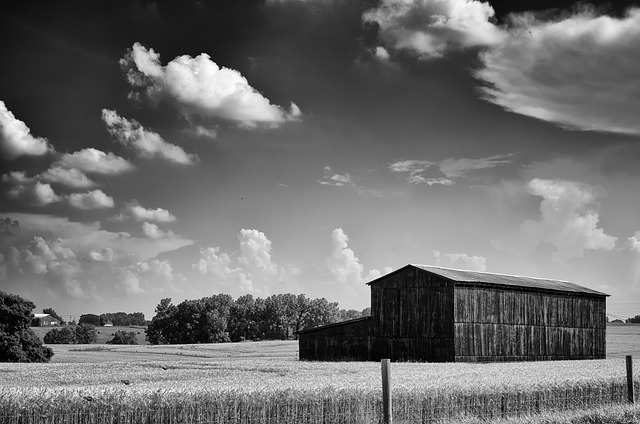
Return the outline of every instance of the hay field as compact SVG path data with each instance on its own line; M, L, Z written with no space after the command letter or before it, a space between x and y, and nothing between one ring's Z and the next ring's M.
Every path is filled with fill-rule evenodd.
M379 422L381 411L380 365L376 363L348 362L334 363L297 361L297 342L252 342L205 345L137 346L85 345L53 346L56 353L51 364L0 364L0 423L133 423L138 422L191 423L295 423L299 422L346 423ZM610 332L612 351L608 360L520 363L454 364L393 363L392 368L394 422L430 422L462 416L493 418L588 408L624 402L626 395L624 354L631 348L638 349L640 338L632 336L638 328L625 327ZM635 362L636 379L640 380L640 363Z

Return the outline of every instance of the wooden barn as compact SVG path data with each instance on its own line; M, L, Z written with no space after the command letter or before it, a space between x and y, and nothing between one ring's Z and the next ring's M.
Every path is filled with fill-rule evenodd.
M303 360L368 360L377 361L383 358L395 360L438 362L532 361L542 360L599 359L606 357L606 294L570 282L481 272L458 270L422 265L409 265L368 283L371 289L371 316L301 331L299 335L299 357Z

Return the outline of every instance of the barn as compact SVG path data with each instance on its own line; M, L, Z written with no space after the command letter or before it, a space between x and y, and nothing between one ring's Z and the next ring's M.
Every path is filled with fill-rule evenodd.
M570 282L411 264L368 283L371 290L371 316L310 329L299 332L299 356L301 360L379 360L387 357L395 361L460 362L564 360L571 359L600 359L606 356L606 294Z
M33 317L31 326L56 326L60 325L60 321L57 319L48 314L43 314L37 313L39 314L34 314L34 319Z

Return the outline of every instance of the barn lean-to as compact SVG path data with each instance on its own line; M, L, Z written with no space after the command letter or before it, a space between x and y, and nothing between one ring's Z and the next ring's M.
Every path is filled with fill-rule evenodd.
M601 359L606 357L606 294L570 282L410 264L369 283L371 291L371 316L301 331L299 335L299 358L305 360L377 360L389 358L395 361L460 362L555 360L578 359Z

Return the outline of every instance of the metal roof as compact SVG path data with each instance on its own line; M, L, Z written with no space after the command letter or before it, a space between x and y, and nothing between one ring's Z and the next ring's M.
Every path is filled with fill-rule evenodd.
M406 266L411 266L440 276L456 282L508 286L540 290L545 290L580 293L603 296L609 296L608 294L593 290L568 281L538 278L474 271L461 270L427 265L410 264Z

